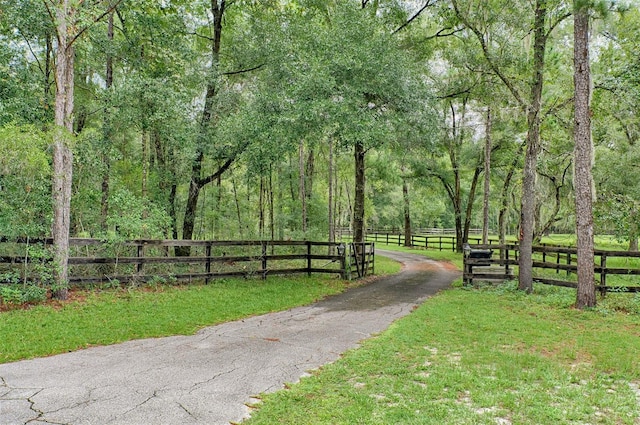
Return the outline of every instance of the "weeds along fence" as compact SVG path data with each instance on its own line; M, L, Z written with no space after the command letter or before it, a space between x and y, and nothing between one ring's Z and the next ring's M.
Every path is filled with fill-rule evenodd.
M73 286L100 284L116 285L138 283L181 281L203 281L207 283L212 279L235 277L253 277L265 279L269 275L313 274L318 273L339 275L346 279L363 277L374 272L374 243L353 244L305 241L202 241L180 240L144 240L106 241L94 239L70 238L69 284ZM50 249L52 239L31 240L27 239L12 240L0 239L0 283L43 282L50 279L52 273ZM186 247L189 255L175 255L176 251L185 251Z
M596 280L596 289L603 294L607 292L640 292L640 252L594 250L595 259L594 270ZM567 247L533 246L533 261L534 281L550 285L577 288L577 249ZM514 268L518 266L519 246L512 244L503 245L491 244L486 245L476 244L471 246L471 250L494 250L492 258L472 258L466 254L464 260L464 273L463 278L466 284L472 284L474 280L507 280L515 278Z

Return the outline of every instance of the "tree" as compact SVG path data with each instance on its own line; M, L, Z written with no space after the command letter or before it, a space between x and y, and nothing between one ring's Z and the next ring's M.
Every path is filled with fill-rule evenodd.
M355 242L364 240L366 156L369 151L394 138L413 110L425 106L418 103L425 90L400 47L397 39L385 32L376 15L362 10L353 2L328 2L303 11L294 8L285 15L287 21L276 41L273 32L269 41L273 54L271 61L277 56L280 67L265 69L278 102L277 109L279 116L271 133L285 137L291 147L300 147L302 139L306 142L331 139L342 149L352 149L355 176L352 221ZM302 166L300 176L306 171Z
M494 44L488 44L487 31L493 23L500 22L493 17L488 18L484 15L485 9L479 9L473 16L472 1L465 4L466 9L462 9L462 1L452 0L456 15L463 25L473 33L491 70L510 92L518 104L527 113L527 129L525 159L523 173L520 230L519 285L519 289L527 291L532 291L532 249L535 224L537 161L540 149L540 129L542 118L542 105L547 43L552 32L570 14L564 11L561 5L557 5L555 17L550 16L549 10L553 2L546 0L535 0L534 15L532 28L533 38L531 53L532 60L528 68L532 76L528 85L523 88L518 86L515 78L507 73L508 68L501 64L499 55L505 51L504 46L493 39ZM496 9L502 7L502 10L511 11L513 6L498 2L493 4ZM529 96L523 95L523 89L529 91ZM495 44L500 49L494 49Z
M71 148L73 129L74 88L74 62L75 54L73 44L75 40L72 35L78 30L73 26L76 19L77 9L67 0L60 0L50 11L51 16L55 19L57 44L55 75L56 86L55 107L55 124L53 146L53 199L54 209L52 229L55 268L54 277L57 288L53 296L60 299L67 299L67 292L66 288L68 273L69 244L71 190L73 170L73 156Z
M592 307L596 305L596 299L594 277L594 239L592 202L593 196L592 185L593 148L591 138L591 83L589 53L589 3L583 0L574 0L574 47L575 127L574 131L575 145L575 182L576 206L577 260L577 268L578 282L576 306L580 308Z
M592 66L594 84L593 103L593 135L596 146L596 159L594 174L596 178L597 198L595 205L596 221L599 231L613 233L621 240L628 240L629 250L638 251L639 224L638 205L640 198L636 185L629 185L628 181L634 181L638 178L635 165L638 159L637 153L640 136L640 118L637 113L640 108L640 61L636 53L640 47L638 41L640 34L640 11L635 7L618 14L612 14L603 23L605 28L598 40L604 47ZM615 161L616 167L608 166ZM620 168L626 172L620 173Z
M53 195L53 215L52 232L54 255L54 278L57 288L54 292L54 297L61 299L67 299L67 287L71 206L71 192L73 172L73 155L71 146L73 142L74 78L75 42L87 28L77 28L79 20L79 11L76 4L68 0L59 0L55 2L48 0L46 4L49 14L55 23L57 43L55 73L56 92L55 99L55 109L53 137L53 181L52 185ZM117 1L108 8L107 12L90 16L92 22L98 21L118 5Z
M492 126L492 117L491 106L487 107L485 127L484 172L484 182L483 205L483 221L482 232L483 230L482 238L483 244L488 244L489 232L489 212L490 190L490 178L491 160L492 140L491 136Z

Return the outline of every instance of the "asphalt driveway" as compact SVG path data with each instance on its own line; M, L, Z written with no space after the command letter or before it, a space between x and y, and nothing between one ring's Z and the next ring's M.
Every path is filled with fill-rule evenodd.
M360 341L386 329L393 321L409 313L428 297L449 286L460 273L443 263L435 262L414 254L378 251L405 264L403 271L397 275L378 279L371 283L311 305L206 328L193 335L131 341L122 344L93 348L55 356L0 365L0 425L29 424L34 425L57 424L128 424L227 424L240 421L248 415L246 404L252 402L252 395L279 390L285 383L296 382L309 371L336 360L346 350L356 347Z

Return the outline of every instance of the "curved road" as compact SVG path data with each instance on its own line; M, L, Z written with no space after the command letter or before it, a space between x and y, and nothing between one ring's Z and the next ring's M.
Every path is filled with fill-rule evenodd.
M445 263L438 263L413 254L378 251L405 264L402 272L311 305L206 328L194 335L132 341L118 345L99 347L55 356L0 365L0 424L70 424L226 424L244 419L249 412L245 404L252 401L251 395L279 390L287 382L296 382L310 370L337 359L346 350L356 347L360 341L387 328L393 321L409 313L429 296L450 285L460 273Z

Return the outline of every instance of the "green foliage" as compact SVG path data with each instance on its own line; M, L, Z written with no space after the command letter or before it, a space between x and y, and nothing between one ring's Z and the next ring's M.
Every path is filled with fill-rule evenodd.
M136 239L140 238L161 239L167 237L170 227L170 219L164 210L161 209L156 205L138 197L126 190L118 190L113 193L110 199L110 214L107 220L110 228L115 229L116 234L120 237L126 239Z
M491 227L497 229L497 214L505 202L507 226L515 232L519 218L522 145L526 128L526 114L496 73L498 69L522 98L530 93L532 8L527 4L502 0L457 0L461 11L487 41L494 68L488 65L475 33L465 29L448 2L432 2L400 32L394 32L422 9L423 3L392 0L350 1L237 1L225 10L220 55L212 58L210 2L143 1L119 3L113 40L107 38L107 18L94 22L107 3L84 4L78 16L78 27L91 23L76 43L75 129L72 233L109 237L117 229L121 237L163 237L179 235L194 163L204 153L200 177L207 177L232 157L234 165L202 190L196 216L196 238L328 237L328 146L334 146L335 224L349 226L353 201L353 143L363 142L367 150L367 224L400 228L403 220L402 177L409 181L413 226L455 226L455 216L447 190L457 191L457 172L463 212L470 202L472 227L480 226L479 195L467 201L471 180L482 153L482 115L489 104L494 111L492 168ZM49 136L41 131L51 125L54 90L52 52L55 42L54 27L43 2L34 0L0 0L0 234L42 236L49 233L51 213ZM594 139L596 143L597 224L627 239L637 225L638 190L625 182L636 179L639 98L638 9L617 1L608 12L601 0L594 3L594 38L598 53L592 57L594 76ZM538 185L539 223L555 220L555 226L570 229L574 226L570 133L572 56L570 48L569 2L550 0L543 105L542 141ZM315 151L314 185L307 202L307 232L302 232L297 148ZM554 183L563 180L560 209L554 213ZM211 117L205 119L203 97L209 87L215 92L210 104ZM451 125L452 106L459 119L463 101L468 112L456 128ZM107 59L113 59L113 85L107 89ZM501 193L508 174L512 174L511 186ZM108 223L103 223L102 209L109 207Z
M0 285L0 297L4 303L9 304L22 304L22 292L20 288L16 286Z
M47 289L40 286L30 284L28 285L12 285L0 284L0 302L10 305L33 304L41 303L47 299Z
M48 231L51 213L49 181L51 169L47 152L48 136L31 126L19 126L12 124L8 124L0 128L0 234L11 237L28 235L33 237L43 235Z

